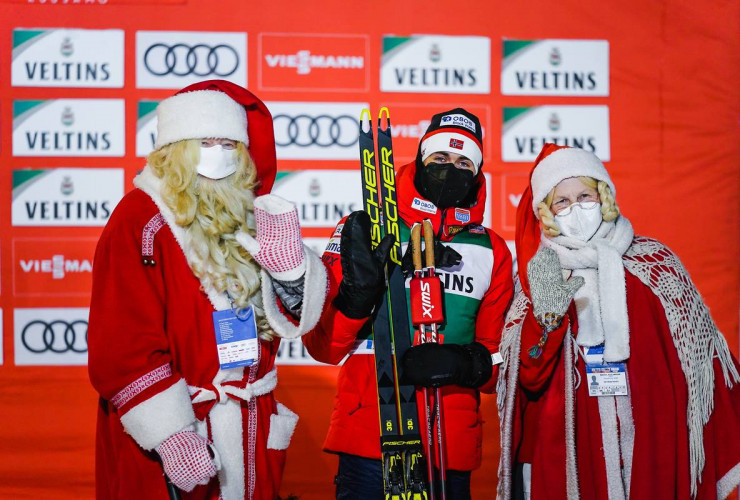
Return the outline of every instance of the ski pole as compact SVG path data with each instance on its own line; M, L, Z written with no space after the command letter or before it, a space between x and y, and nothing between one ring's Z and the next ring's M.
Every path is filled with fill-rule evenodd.
M446 448L444 436L444 423L443 406L441 390L438 386L434 391L437 431L437 439L440 479L440 495L442 500L446 500ZM427 278L437 278L435 270L434 239L434 235L432 223L428 218L423 221L423 228L425 247L425 260L426 266L424 271ZM439 342L437 331L437 325L442 322L436 319L430 323L431 335L428 340L435 343Z
M169 500L181 500L179 489L174 485L166 474L164 474L164 477Z
M430 500L436 500L434 481L435 476L434 465L433 425L431 415L430 407L429 392L427 387L422 388L424 403L424 416L427 432L426 448L427 464L427 477L429 485ZM415 223L411 229L412 258L414 267L414 279L420 279L423 277L421 253L421 224ZM422 343L426 342L426 333L424 324L420 322L419 327L420 340Z

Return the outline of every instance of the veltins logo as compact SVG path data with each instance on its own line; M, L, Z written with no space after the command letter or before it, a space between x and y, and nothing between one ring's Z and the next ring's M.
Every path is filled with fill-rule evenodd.
M247 33L154 31L136 31L136 88L173 88L178 89L199 81L213 79L221 79L230 81L242 86L247 87Z
M542 40L503 40L503 55L501 79L501 92L505 95L597 96L609 96L609 42L604 40L578 40L544 39Z
M89 296L92 283L92 264L97 238L14 238L13 243L13 260L14 264L13 281L14 296L44 297L49 296Z
M258 81L260 89L280 91L369 91L369 50L368 35L342 35L276 34L268 33L259 35L258 41L259 63Z
M58 168L42 170L13 170L13 179L12 222L14 226L104 226L112 211L123 196L124 186L123 169L111 168Z
M266 104L272 115L278 159L343 160L357 160L358 154L359 119L361 110L368 107L368 103L343 103L331 102L317 103L295 102L267 102Z
M502 144L502 160L506 162L530 162L535 160L544 144L548 142L568 146L578 147L594 153L603 161L610 161L610 144L609 111L607 106L540 106L527 108L503 108Z
M137 109L136 138L136 156L142 157L146 157L154 148L157 132L157 116L156 111L159 101L143 100L138 102Z
M124 128L124 99L56 99L52 100L13 100L13 127L12 144L14 156L58 156L123 157L125 151Z
M124 76L124 30L49 29L14 29L11 71L12 86L43 87L91 87L122 88Z
M497 213L500 214L500 222L502 231L501 235L505 237L509 237L513 238L516 227L516 212L522 197L522 194L529 183L529 175L521 172L508 172L501 175L501 189L500 196L493 198L499 206Z
M85 308L16 308L14 312L14 348L15 364L20 366L27 365L86 365L88 348L87 341L87 332L89 311Z
M490 94L490 39L485 37L441 36L419 36L401 37L386 35L383 38L383 51L381 71L381 90L385 92L446 93Z
M341 218L354 211L362 209L361 182L359 167L357 170L304 170L279 173L272 192L277 195L296 203L298 210L301 226L305 228L314 227L334 228ZM322 195L318 197L311 194L311 185L319 185ZM326 229L328 237L330 229Z
M321 365L323 364L313 359L308 352L300 339L282 339L276 355L275 362L276 365Z

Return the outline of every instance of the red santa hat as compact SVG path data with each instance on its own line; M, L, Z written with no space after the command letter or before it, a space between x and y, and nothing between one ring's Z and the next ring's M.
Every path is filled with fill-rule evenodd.
M585 176L606 182L614 195L615 187L603 164L594 154L581 149L546 143L537 158L530 174L530 183L524 192L517 208L515 242L520 281L525 292L529 296L529 285L526 270L527 264L537 251L540 244L541 234L537 206L558 183L567 178Z
M274 134L271 114L262 101L247 90L233 83L222 80L209 80L193 84L179 91L175 95L160 102L157 109L157 137L155 143L155 150L178 141L189 139L216 138L229 139L241 142L248 146L250 154L255 164L260 184L256 190L257 195L269 193L274 182L277 168Z

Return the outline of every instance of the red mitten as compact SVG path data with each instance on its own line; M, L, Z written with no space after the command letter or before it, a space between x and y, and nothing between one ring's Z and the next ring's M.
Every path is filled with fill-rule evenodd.
M174 434L155 448L161 458L164 471L174 485L183 491L190 492L198 485L205 485L217 473L217 468L212 455L212 451L208 439L193 431L186 430Z
M254 211L256 222L256 239L244 232L237 233L235 238L274 279L282 281L293 281L302 277L306 270L305 255L301 235L297 209L293 203L275 195L270 194L257 197L254 202Z

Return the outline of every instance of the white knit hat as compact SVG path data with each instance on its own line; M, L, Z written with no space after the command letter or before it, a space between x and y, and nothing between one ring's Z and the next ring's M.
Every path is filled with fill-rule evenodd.
M196 90L177 94L164 100L157 106L157 136L154 148L158 149L168 144L187 139L217 138L228 139L245 143L248 147L249 141L247 130L247 116L244 106L230 97L224 92L216 90Z
M538 215L537 206L560 181L568 178L585 176L607 183L613 195L617 194L616 189L610 177L603 164L596 155L579 148L561 147L553 146L548 153L548 147L542 149L545 154L536 165L531 175L532 203L532 208L536 216Z

